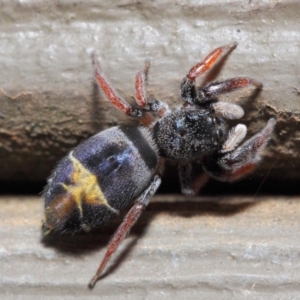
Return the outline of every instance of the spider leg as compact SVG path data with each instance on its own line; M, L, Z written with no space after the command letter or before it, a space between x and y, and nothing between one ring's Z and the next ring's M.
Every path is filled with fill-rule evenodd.
M227 93L235 90L243 88L251 84L255 86L258 90L262 88L262 83L258 82L253 79L246 77L236 77L238 78L233 78L220 82L215 82L208 85L198 90L197 95L195 101L199 103L205 102L205 98L208 102L209 101L216 96L223 93ZM230 103L219 101L221 102L211 102L210 106L216 114L220 114L224 117L230 119L238 119L243 117L244 113L243 109L238 105Z
M236 47L237 43L233 43L233 44L226 45L215 49L202 61L197 64L193 67L190 70L186 76L183 80L181 84L181 95L183 100L191 104L195 103L196 92L194 82L196 78L204 73L213 67L213 66L218 60L221 56L223 54L231 50Z
M133 106L118 96L106 79L102 73L100 67L99 61L95 54L93 54L92 59L93 61L95 81L103 91L107 97L110 102L118 109L127 115L133 117L141 118L140 120L142 124L149 127L155 118L145 112L149 112L156 116L160 118L170 111L167 104L158 100L153 99L147 101L146 95L145 88L148 71L150 66L150 62L148 61L145 62L145 66L143 70L137 73L135 80L136 100L138 107Z
M150 126L150 125L154 119L154 116L158 116L160 118L164 116L165 114L170 112L170 111L167 104L161 101L155 99L151 99L147 100L146 95L146 89L145 89L148 71L150 66L150 62L148 60L145 62L145 66L144 69L136 74L135 83L136 97L136 101L139 107L143 109L146 112L151 112L152 116L148 114L146 114L142 117L141 122L142 124L146 126Z
M157 190L161 182L161 178L157 175L156 175L145 191L141 195L133 206L129 211L125 217L123 221L115 233L108 245L106 253L96 273L88 285L91 290L94 287L96 283L101 277L103 271L108 261L111 256L117 249L120 244L129 232L132 227L136 222L142 212L146 207L149 203L151 198Z
M179 165L179 176L182 194L189 195L194 195L198 194L199 190L206 184L209 178L209 175L205 173L197 174L193 174L192 164L186 164L184 165Z
M251 78L247 77L235 77L237 78L232 78L219 82L214 82L206 86L199 89L198 94L200 94L199 97L204 98L211 98L221 94L231 92L235 90L240 89L252 84L253 85L258 89L262 89L262 83L259 82Z
M222 149L216 154L210 157L206 157L203 162L203 168L209 175L218 180L223 181L234 181L253 171L256 165L260 160L260 154L267 144L275 127L276 122L274 118L271 118L268 122L264 129L245 142L240 146L234 149L243 138L246 133L242 126L243 125L238 125L231 131L227 140L224 144Z
M210 54L206 56L204 60L200 62L190 69L190 70L186 77L191 81L194 81L197 77L201 75L207 71L212 68L212 66L216 63L218 59L223 53L228 51L236 47L238 43L233 43L228 45L227 45L214 49Z
M124 113L129 116L141 118L144 114L144 113L142 109L134 107L121 98L117 96L117 95L104 76L101 71L100 66L98 59L95 54L93 54L92 59L93 63L95 80L96 82L103 91L107 97L110 102L118 109Z
M147 106L148 102L146 98L145 86L146 86L147 77L150 65L150 61L146 59L144 69L136 74L135 83L136 97L136 101L139 106L139 107L144 108Z
M226 118L231 119L238 119L243 117L244 113L243 109L238 105L231 103L213 100L215 96L224 93L230 92L238 89L243 88L251 84L255 86L258 90L262 88L262 83L258 82L253 79L246 77L236 77L238 78L233 78L220 82L215 82L208 85L198 90L194 101L199 104L207 102L212 110L217 114L219 114Z

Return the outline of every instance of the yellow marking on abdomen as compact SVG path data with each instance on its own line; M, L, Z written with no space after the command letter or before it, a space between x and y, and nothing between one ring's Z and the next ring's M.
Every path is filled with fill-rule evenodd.
M86 168L82 165L80 161L74 157L72 152L68 155L73 165L74 171L73 169L71 180L71 185L62 184L63 187L71 194L79 209L82 215L82 200L89 204L98 206L99 205L104 205L117 214L119 213L117 210L110 206L101 189L97 180L97 177L93 174Z

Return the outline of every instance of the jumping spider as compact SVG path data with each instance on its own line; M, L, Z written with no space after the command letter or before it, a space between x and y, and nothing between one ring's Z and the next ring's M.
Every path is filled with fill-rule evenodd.
M260 159L260 154L270 138L276 122L271 118L262 130L241 145L240 144L245 137L247 130L245 125L239 124L230 129L227 121L241 118L245 112L239 105L215 100L217 95L245 87L251 84L260 89L261 83L247 77L238 77L214 83L195 89L195 79L210 69L222 55L233 48L235 43L214 49L204 60L193 67L182 81L181 88L181 95L183 102L181 109L172 112L163 101L147 99L145 93L145 83L149 62L144 69L136 75L135 84L137 105L131 105L118 97L101 72L99 62L94 54L93 61L96 82L106 95L109 101L119 110L128 116L138 118L143 126L134 127L118 126L102 131L79 145L64 158L60 162L52 174L44 191L45 201L45 218L43 226L44 233L73 233L81 230L88 231L109 221L130 204L134 203L110 242L106 253L99 268L88 286L92 288L100 277L110 257L133 226L159 187L165 160L173 161L178 165L182 194L196 194L208 175L220 181L233 181L251 172ZM192 164L201 162L205 174L193 174Z

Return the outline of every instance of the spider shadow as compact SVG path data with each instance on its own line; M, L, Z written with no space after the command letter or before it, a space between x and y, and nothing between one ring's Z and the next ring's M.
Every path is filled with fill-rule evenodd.
M133 249L139 239L145 235L148 227L158 214L164 213L173 216L179 216L185 218L208 215L218 217L230 217L246 210L256 204L255 202L230 203L215 201L201 201L189 200L188 197L186 201L174 202L158 202L150 203L146 210L144 211L142 216L131 230L130 235L135 237L129 241L122 241L123 248L117 254L113 264L109 264L107 268L101 277L101 279L111 274L121 266ZM55 248L58 251L67 255L78 256L91 252L97 251L106 247L117 228L122 221L126 213L124 213L106 225L95 230L89 233L76 234L72 236L66 235L55 235L42 238L42 243L47 247Z
M232 216L242 212L256 204L256 203L248 201L250 202L233 203L229 201L228 202L224 201L224 198L216 198L212 200L205 200L199 201L191 200L192 196L189 199L186 195L186 201L174 202L160 202L152 203L149 210L154 211L167 213L171 215L188 218L197 216L198 217L209 215L217 217ZM153 217L156 215L152 213Z

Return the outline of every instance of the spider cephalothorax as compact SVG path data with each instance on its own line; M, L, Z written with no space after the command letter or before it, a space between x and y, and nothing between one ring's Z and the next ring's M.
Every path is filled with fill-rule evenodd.
M174 112L166 116L156 123L153 129L153 135L161 155L167 159L174 160L189 160L198 159L219 149L226 137L228 132L228 127L224 120L214 115L211 110L193 106L190 106Z
M178 164L181 189L184 194L196 194L208 175L222 181L231 181L242 177L252 171L260 158L260 153L270 138L275 125L275 120L271 118L263 129L241 145L247 131L246 125L239 124L230 129L227 121L241 118L245 112L239 105L216 100L217 95L245 87L251 84L260 89L261 84L248 77L239 77L213 83L196 89L194 83L195 79L211 68L222 54L226 53L236 45L232 44L215 49L204 60L193 67L181 83L182 108L172 112L164 102L157 100L147 100L145 93L145 81L149 66L148 61L144 69L136 75L136 107L118 97L101 72L97 57L93 56L95 80L112 104L126 115L138 118L143 126L134 127L118 126L102 131L81 144L68 154L58 165L52 174L44 191L45 203L45 217L43 227L45 234L59 232L71 233L82 230L87 231L109 221L128 205L134 203L109 244L105 257L89 285L92 288L100 277L107 261L134 224L160 185L164 160L170 160ZM194 174L193 167L194 162L203 164L203 174Z

